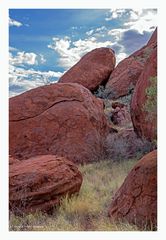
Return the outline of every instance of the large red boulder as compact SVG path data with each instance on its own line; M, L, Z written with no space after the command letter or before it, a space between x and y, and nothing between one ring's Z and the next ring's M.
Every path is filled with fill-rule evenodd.
M113 71L115 64L115 57L114 52L110 48L106 48L102 47L103 48L98 48L91 51L81 58L81 60L70 69L60 78L59 82L64 83L78 83L82 85L92 91L96 90L99 86L107 81L109 77L111 72Z
M134 128L137 134L141 137L146 139L150 141L157 139L157 99L156 101L157 95L157 85L156 87L157 81L157 46L153 51L149 59L148 60L144 69L140 76L134 91L134 93L132 97L131 106L131 116Z
M157 228L157 151L155 150L144 156L134 167L128 175L124 181L122 185L116 193L112 200L109 210L109 215L112 221L127 221L130 223L135 224L142 229L146 230L149 229L153 230Z
M123 60L118 64L111 74L106 86L104 93L109 99L117 99L120 97L130 94L134 88L144 67L147 60L148 59L157 43L157 31L156 29L154 33L153 33L151 38L147 44L147 45L142 48Z
M104 140L109 130L103 108L103 102L92 95L90 91L79 84L69 83L58 83L53 85L44 86L34 89L15 97L10 98L9 105L10 116L9 141L9 149L11 155L19 159L25 159L33 156L40 155L50 154L67 157L70 160L77 163L82 163L100 160L104 153Z
M15 213L18 214L33 212L39 210L47 212L51 210L60 203L61 198L66 195L70 195L74 193L78 193L80 189L82 182L82 176L75 165L70 161L64 158L51 155L45 155L36 157L23 161L10 165L9 170L9 202L10 210Z

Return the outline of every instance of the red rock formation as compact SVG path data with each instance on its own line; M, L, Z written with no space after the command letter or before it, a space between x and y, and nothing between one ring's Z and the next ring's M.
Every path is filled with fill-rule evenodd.
M112 200L109 211L109 215L111 220L118 221L127 221L130 223L135 224L142 229L156 229L157 225L157 152L156 150L144 156L135 166L128 175L122 185L116 193Z
M64 83L78 83L82 85L92 91L96 90L99 86L100 85L104 83L108 80L110 74L114 68L115 64L115 57L114 53L111 49L107 48L99 48L91 51L81 58L81 60L70 69L60 78L59 82Z
M150 109L148 110L146 106L148 101L147 90L153 84L151 78L156 77L157 77L157 48L155 48L147 62L147 63L143 71L140 76L133 95L131 103L131 115L134 128L137 134L141 137L151 141L157 138L157 112L154 108L154 112Z
M120 62L116 67L111 74L109 79L106 85L105 94L111 99L117 99L120 97L130 94L130 93L134 88L143 69L147 60L148 59L157 43L157 31L156 29L154 33L153 33L151 38L147 44L147 45L142 48Z
M19 159L25 159L33 156L40 155L50 154L67 157L71 161L79 163L90 162L99 160L104 153L104 140L109 130L107 125L107 121L104 114L103 103L100 99L96 99L89 90L78 84L70 83L59 83L37 88L10 99L9 105L10 113L9 146L11 155Z
M45 211L49 211L60 203L61 198L68 194L69 196L74 193L78 193L80 189L82 182L82 176L75 165L71 162L64 158L51 155L45 155L36 157L23 161L10 165L9 170L9 200L10 210L15 213L18 214L33 212L38 210Z
M121 107L117 107L115 108L111 111L111 120L113 123L114 124L122 127L122 126L126 127L128 124L128 126L131 125L131 120L130 111L128 107L124 105L124 106L120 108Z
M112 102L112 108L115 109L118 107L121 109L122 108L126 105L120 102Z
M14 163L18 163L21 162L17 159L11 156L9 156L9 165L16 164Z

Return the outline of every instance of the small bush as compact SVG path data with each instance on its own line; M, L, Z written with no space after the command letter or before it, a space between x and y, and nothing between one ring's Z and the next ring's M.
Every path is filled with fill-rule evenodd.
M148 123L152 120L156 122L155 126L156 137L152 140L153 144L157 147L157 76L156 76L149 78L150 82L150 86L146 89L146 93L147 99L144 106L143 105L143 110L147 112L146 119L147 123L150 124Z
M112 133L108 135L106 141L105 145L107 156L107 157L112 159L115 161L121 161L122 159L125 160L132 158L138 159L140 158L147 153L148 153L156 148L156 146L155 144L144 139L139 138L134 131L134 130L131 129L127 130L123 129L119 129L119 132L114 134Z
M146 102L144 106L144 110L148 112L151 115L153 115L153 117L157 115L157 77L155 76L156 77L151 77L150 79L150 83L151 83L149 87L146 90L146 94L147 98Z

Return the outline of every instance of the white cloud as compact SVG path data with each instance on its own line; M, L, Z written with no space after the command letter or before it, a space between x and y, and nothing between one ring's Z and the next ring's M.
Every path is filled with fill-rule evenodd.
M93 29L91 30L86 32L86 36L87 35L89 36L93 34L94 30Z
M12 20L9 16L9 26L13 26L20 27L23 25L22 23L13 19Z
M47 71L37 71L33 69L25 69L22 67L17 67L10 65L9 68L9 81L10 91L9 93L10 97L15 96L19 94L34 88L48 84L51 82L57 82L58 78L62 76L63 73L61 72Z
M128 56L125 52L119 52L116 56L116 65Z
M126 13L126 9L112 9L107 13L107 17L105 19L106 21L110 21L114 19L120 18L121 17Z
M104 26L100 26L102 27L95 28L90 30L85 33L85 34L89 36L98 37L99 38L100 37L104 37L107 31L107 28Z
M13 47L9 46L9 51L13 52L14 51L18 51L18 49Z
M113 36L114 41L116 42L120 41L123 35L123 33L127 30L120 28L118 29L113 29L108 31L108 36L109 34L112 38Z
M105 19L106 21L110 21L114 19L123 20L120 28L123 28L127 30L133 30L137 31L141 34L143 34L144 31L151 32L152 32L157 25L157 10L155 9L113 9L108 12L107 11L107 16Z
M150 32L154 31L154 30L157 25L157 11L156 11L152 9L145 9L141 10L130 10L130 16L129 21L124 23L124 27L125 27L129 30L135 30L139 32L141 34L143 34L144 31Z
M42 64L46 62L46 60L42 54L39 54L40 58L40 60L41 64Z
M116 52L117 63L127 56L125 47L121 44L123 44L122 38L123 39L125 33L130 30L136 31L140 34L144 34L144 31L151 32L154 30L153 27L156 26L156 11L153 9L113 9L108 11L105 20L110 21L117 18L117 27L112 29L108 25L95 28L91 29L85 33L85 37L81 39L75 40L74 41L68 36L61 38L56 37L52 39L52 43L48 47L54 50L59 56L58 62L59 66L63 67L67 69L71 67L80 60L80 58L88 52L96 48L103 47L111 47L115 46ZM73 27L73 29L77 29L77 27Z
M53 38L53 43L47 46L52 49L57 53L59 54L59 65L60 65L66 69L71 67L80 60L81 57L90 51L96 48L105 47L111 47L112 44L111 41L103 41L105 42L97 41L98 40L94 37L91 37L83 39L84 40L80 39L76 41L72 42L70 38L69 37L65 37L61 39L57 38Z
M38 55L34 53L19 52L19 50L15 56L13 56L12 52L9 52L9 85L10 89L9 94L10 92L10 97L14 96L31 89L37 87L47 84L51 82L55 82L57 81L59 77L61 77L63 73L62 72L46 71L41 71L32 69L26 69L26 65L32 66L36 65L40 63L44 63L46 61L43 55L41 54ZM18 50L14 48L8 48L14 51Z
M38 63L44 63L46 61L43 56L44 55L38 55L34 53L30 52L30 53L22 51L23 52L17 52L17 55L13 56L10 52L9 56L9 60L12 65L20 66L25 64L28 65L38 65Z

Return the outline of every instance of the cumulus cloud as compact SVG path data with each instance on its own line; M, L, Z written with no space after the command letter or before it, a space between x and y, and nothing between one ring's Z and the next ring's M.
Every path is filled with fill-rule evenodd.
M91 36L94 32L93 28L92 30L86 32L86 35L90 36L90 34Z
M20 22L10 18L9 16L9 25L10 27L14 26L17 27L21 27L23 24Z
M116 18L118 18L120 22L119 27L114 29L108 30L108 34L112 40L115 44L115 47L118 47L118 52L117 53L119 56L117 60L122 58L122 56L126 56L130 54L138 49L144 45L145 45L157 25L157 10L155 9L122 9L118 9L114 10L110 10L106 15L110 14L110 17L107 18L107 21L110 21ZM120 49L119 46L120 46L122 47Z
M25 64L30 65L36 65L38 64L37 59L37 55L34 53L33 53L17 52L17 55L14 57L11 53L9 57L11 58L9 59L11 63L11 64L16 65L21 65Z
M104 35L107 30L108 29L104 26L102 26L94 29L92 29L90 30L85 33L86 35L91 36L93 35L95 37L99 37L102 36L100 37L104 36L103 33Z
M84 39L80 39L72 42L70 38L68 37L66 37L62 38L53 38L53 43L47 46L52 49L57 53L59 54L59 65L67 69L74 65L75 63L79 61L81 57L90 51L96 48L103 47L111 47L112 44L111 41L103 41L105 42L97 41L98 40L94 37L89 37Z
M31 89L37 87L48 84L51 82L55 82L61 77L63 73L62 72L46 71L41 71L33 69L34 68L27 69L26 66L34 66L40 63L44 63L45 59L43 55L41 54L38 55L34 53L19 52L19 50L15 56L14 57L11 51L9 54L9 93L10 97L15 96L21 93ZM12 48L14 52L18 50Z
M156 20L157 11L154 9L112 9L107 12L105 20L108 21L117 20L116 28L112 28L113 25L108 25L94 28L92 28L85 32L85 37L77 40L73 40L72 37L67 36L62 38L56 37L52 39L52 43L47 47L54 50L59 56L58 65L67 69L69 68L79 61L82 56L95 48L102 47L109 47L113 48L116 52L117 63L133 51L137 50L138 48L143 46L156 26L157 25ZM75 26L73 29L78 30Z
M154 30L157 25L157 10L153 9L143 9L141 10L130 10L130 14L129 21L124 23L124 26L128 28L130 30L135 30L139 32L141 34L143 34L143 32L150 32L154 31Z
M9 46L9 51L12 52L18 51L18 49L13 47Z
M21 53L19 50L15 56L12 55L12 53L9 53L9 60L12 65L20 66L25 64L28 65L38 65L38 63L43 63L47 60L45 60L43 55L38 55L32 52L26 52L22 51Z
M22 67L17 67L10 65L9 68L9 93L10 97L15 96L19 94L34 88L45 85L51 83L57 82L59 78L60 77L61 77L63 73L59 72L49 71L39 71L32 69L25 69Z
M123 35L123 33L127 30L120 28L116 28L118 29L112 29L108 31L108 35L110 35L114 40L116 42L120 41Z
M104 19L107 21L111 21L115 19L123 20L121 24L121 28L128 30L133 30L137 31L141 34L143 34L143 32L152 32L157 25L157 10L155 9L114 9L107 12L107 17Z
M108 16L104 19L107 21L109 21L115 19L120 18L126 13L126 9L111 9L110 11L109 9L109 13L108 11L106 15Z
M73 36L54 37L48 47L54 51L58 55L57 62L59 66L67 70L80 60L81 57L93 49L101 47L109 47L115 50L117 64L127 56L141 47L146 43L152 33L152 32L157 25L156 21L157 13L155 9L115 9L108 11L105 19L106 26L99 26L91 28L87 31L87 28L79 26L75 26L71 27L72 32L77 33ZM19 94L35 87L58 81L58 79L64 73L60 72L35 70L34 68L38 69L37 65L44 64L46 60L43 55L30 52L26 52L10 47L10 53L9 57L10 63L9 73L10 85L10 97ZM10 26L22 26L17 21L10 19ZM114 25L108 22L116 20L116 29ZM81 32L81 37L78 38Z

